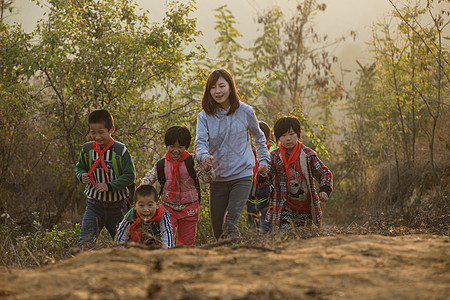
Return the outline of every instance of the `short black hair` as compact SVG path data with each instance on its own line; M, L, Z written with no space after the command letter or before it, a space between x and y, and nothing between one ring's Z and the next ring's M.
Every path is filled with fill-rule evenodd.
M266 138L267 139L265 140L270 139L271 135L271 130L269 126L266 122L262 121L257 122L259 123L259 127L263 132Z
M150 185L139 185L141 186L137 187L134 193L133 198L133 202L134 204L138 201L138 197L147 196L153 196L154 199L157 204L158 202L158 194L154 186Z
M191 134L189 130L186 126L178 125L173 125L166 131L165 136L165 146L167 147L171 145L174 145L177 140L179 144L187 149L189 148L191 141Z
M114 126L114 121L112 116L110 112L104 109L96 109L90 113L87 120L88 126L90 125L88 124L94 124L103 123L108 130L111 130Z
M281 136L285 133L286 133L292 128L293 131L297 134L298 138L300 138L301 132L301 126L299 121L296 117L292 116L285 116L277 120L274 126L274 131L275 139L278 141Z

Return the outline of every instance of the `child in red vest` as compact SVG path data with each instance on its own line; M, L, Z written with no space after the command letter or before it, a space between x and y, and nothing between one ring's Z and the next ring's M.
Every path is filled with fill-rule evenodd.
M161 187L160 193L162 204L169 213L174 236L176 236L176 245L183 245L192 246L195 240L199 215L199 202L201 196L199 182L199 177L202 181L211 182L215 176L212 167L205 170L187 150L190 146L191 136L189 129L185 126L174 125L167 130L165 136L165 144L167 151L165 157L156 163L152 170L148 172L141 182L142 185L151 185L158 181Z
M309 226L312 222L320 227L322 222L322 214L319 201L327 202L333 186L333 177L331 172L317 156L314 151L300 142L301 127L298 119L294 117L288 116L279 119L274 126L274 133L276 140L281 142L278 148L271 152L267 177L263 177L260 172L257 176L257 180L264 185L273 185L273 190L269 198L269 210L266 217L267 221L284 227L288 227L292 225ZM314 183L314 179L318 181L319 185L319 190L317 194Z

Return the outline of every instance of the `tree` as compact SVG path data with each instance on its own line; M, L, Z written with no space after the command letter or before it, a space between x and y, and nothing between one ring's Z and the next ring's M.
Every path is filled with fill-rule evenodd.
M409 40L413 43L419 44L418 49L411 47L411 59L415 59L418 51L418 57L421 61L422 69L421 75L418 79L419 83L416 85L415 71L417 67L413 64L412 75L413 73L412 90L413 99L418 95L426 107L426 111L432 119L431 130L424 130L429 138L430 162L434 173L434 143L437 124L441 115L441 107L446 104L444 99L448 99L448 88L444 89L450 82L449 73L444 71L450 66L448 47L443 46L444 40L449 40L449 37L443 37L444 29L449 25L450 8L438 7L438 11L435 14L436 1L428 0L426 6L420 10L418 5L411 10L405 9L404 13L390 0L390 1L397 15L401 20L403 27L410 31L412 36ZM427 14L432 21L431 27L421 26L419 18L422 14ZM432 68L424 67L424 62ZM442 1L437 1L438 4Z
M12 13L14 9L13 5L15 0L1 0L0 5L0 23L4 23L5 15L5 11L7 11L10 13Z
M446 98L446 93L444 81L450 82L443 71L448 65L448 51L444 51L442 32L448 22L444 22L442 14L448 15L449 12L442 9L438 15L433 14L433 1L428 1L426 6L416 4L399 9L391 2L394 8L395 15L398 20L396 38L392 32L388 24L380 24L382 36L374 39L374 50L376 54L381 87L385 100L389 106L390 128L392 134L394 151L399 144L404 157L403 162L414 164L416 140L420 133L426 133L429 138L431 164L434 168L433 148L437 123L441 114L440 109ZM421 19L427 12L433 22L431 26L421 25Z
M249 103L255 107L259 112L259 104L257 98L258 93L264 88L263 85L265 78L260 78L258 72L253 68L251 59L244 57L251 55L248 48L241 45L238 40L242 35L235 26L237 23L233 14L227 7L226 4L215 9L216 26L213 28L217 31L218 35L215 39L215 43L218 49L217 59L205 64L210 73L210 70L223 67L229 69L232 73L238 87L239 92L244 101Z
M263 26L263 34L257 38L252 49L253 53L253 68L260 72L260 76L269 75L268 87L263 90L263 96L261 100L265 106L265 113L270 115L272 112L282 110L284 114L296 107L308 114L314 114L321 127L320 136L331 144L331 138L333 134L328 128L333 128L334 117L331 113L336 102L342 98L343 94L342 84L338 81L331 71L331 65L337 61L336 57L330 54L327 49L342 40L328 41L328 37L317 34L314 29L314 19L316 15L326 9L326 4L318 4L315 0L297 1L294 12L287 17L279 7L272 8L258 16L258 23Z
M322 37L315 33L313 26L314 17L317 13L326 9L326 4L319 4L314 0L306 0L297 4L296 9L290 18L286 20L284 15L280 8L275 7L258 17L258 22L264 26L263 35L256 40L253 50L255 58L259 60L259 70L273 73L276 77L276 92L280 97L290 99L291 107L295 104L302 106L305 99L314 100L316 88L321 88L326 86L330 83L331 75L330 69L332 61L337 61L326 50L327 45L324 44L327 39L327 35Z
M54 193L54 201L49 203L45 215L53 217L51 222L55 223L80 194L76 192L79 185L73 174L73 168L82 145L87 138L86 116L93 109L102 107L110 110L114 116L118 135L113 137L126 143L135 158L140 170L145 170L140 164L146 163L159 153L150 149L160 150L160 135L165 129L164 119L183 120L186 112L198 108L192 101L176 97L177 88L189 79L181 76L194 57L202 51L201 47L194 47L192 51L186 51L199 33L195 28L197 21L188 16L194 8L192 4L171 3L164 19L159 23L150 23L148 12L136 13L138 9L135 3L125 0L87 1L65 1L49 0L47 19L40 21L32 35L39 39L22 52L25 56L16 58L22 62L29 62L33 81L26 84L36 104L36 110L30 112L33 122L31 126L43 138L44 148L48 150L41 168L49 174L48 181L54 180L57 184L50 193ZM16 71L17 64L10 69ZM37 152L41 151L40 147L36 147ZM35 157L42 156L36 152Z

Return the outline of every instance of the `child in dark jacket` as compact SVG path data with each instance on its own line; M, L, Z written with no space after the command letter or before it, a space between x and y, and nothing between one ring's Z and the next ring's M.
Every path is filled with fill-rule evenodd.
M141 244L150 245L161 245L162 248L169 248L174 246L174 242L171 224L169 218L169 213L165 210L163 206L158 203L158 194L155 188L150 185L144 185L138 187L134 193L133 206L124 217L120 224L115 238L115 242L120 243L124 243L130 241Z
M141 181L141 185L151 185L158 181L161 186L161 200L162 204L169 213L174 236L176 236L176 244L190 246L194 244L199 216L199 209L200 193L199 178L205 182L211 182L215 177L214 170L210 167L207 171L203 167L187 150L190 146L191 136L189 129L185 126L174 125L167 130L165 136L165 143L167 150L165 157L156 163L152 170L151 169Z
M311 225L312 222L320 227L322 223L322 214L319 201L327 202L333 187L333 177L331 172L317 156L315 152L300 142L298 139L301 133L301 128L299 120L294 117L289 116L280 118L274 125L274 133L276 140L280 141L279 147L270 154L269 169L266 178L260 172L257 177L258 182L266 186L273 185L273 190L269 198L270 205L266 218L268 222L284 226L294 225L299 226ZM319 185L319 192L317 193L314 183L314 179L318 181Z
M255 165L253 171L253 182L251 191L249 197L247 201L247 214L248 222L250 229L258 229L260 233L266 233L270 231L271 225L269 222L265 221L266 215L269 208L269 203L268 198L272 187L266 186L262 186L257 182L256 177L259 168L259 164L256 158L256 150L252 142L251 144L253 152L255 156ZM266 122L259 121L259 126L261 130L264 134L266 139L266 145L269 151L269 153L276 148L275 143L271 139L271 132L270 128Z

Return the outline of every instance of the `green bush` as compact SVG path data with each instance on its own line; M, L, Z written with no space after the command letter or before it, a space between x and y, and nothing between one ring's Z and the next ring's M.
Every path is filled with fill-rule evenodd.
M71 257L71 248L76 246L80 231L80 224L78 223L71 228L60 230L56 225L49 229L44 229L38 219L38 214L34 212L34 219L32 231L24 235L21 230L21 227L17 225L15 220L11 220L6 224L0 225L0 263L7 266L24 268L43 264L66 258Z
M75 224L74 228L59 230L57 225L54 225L51 230L49 229L43 229L41 224L36 217L33 223L33 230L31 233L17 239L17 243L22 243L32 252L36 252L42 255L52 257L65 257L67 250L76 245L80 232L81 227L79 223Z

